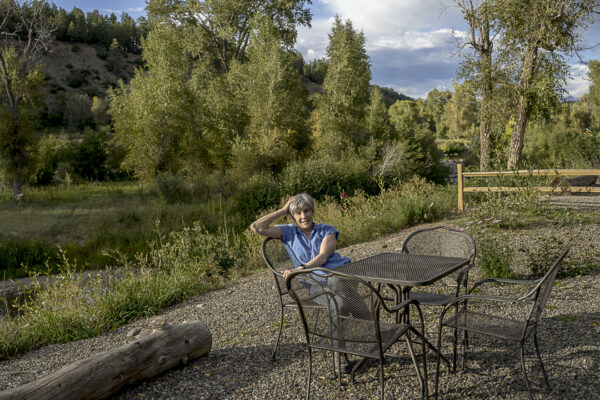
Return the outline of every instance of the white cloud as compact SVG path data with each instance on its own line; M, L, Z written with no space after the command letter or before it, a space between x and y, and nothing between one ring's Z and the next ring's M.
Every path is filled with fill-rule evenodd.
M394 49L400 49L404 50L409 49L415 50L424 49L445 48L454 47L454 34L452 30L448 28L428 32L408 31L393 37L387 36L380 37L370 45L368 47L369 50L375 50L383 48Z
M131 7L126 10L129 12L143 12L145 8L143 7Z
M362 29L368 37L395 36L410 31L433 30L439 28L455 27L463 24L457 7L449 7L454 3L449 0L375 0L366 5L364 0L320 0L332 14L339 14L344 20L349 18L357 29Z
M328 18L326 19L318 19L311 21L312 28L300 27L298 31L297 49L302 52L307 61L317 58L325 57L329 38L328 35L330 32L335 18Z
M101 11L108 13L118 14L122 14L123 11L122 10L106 9L102 9Z
M567 80L567 86L566 88L570 96L578 98L587 93L589 89L591 83L588 76L589 70L589 66L582 64L576 64L570 66L571 78Z

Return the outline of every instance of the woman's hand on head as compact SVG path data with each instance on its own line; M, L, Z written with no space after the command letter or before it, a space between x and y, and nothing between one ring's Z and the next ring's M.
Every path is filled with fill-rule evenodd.
M289 207L294 200L295 196L291 196L286 203L281 209L283 211L287 214L289 213Z

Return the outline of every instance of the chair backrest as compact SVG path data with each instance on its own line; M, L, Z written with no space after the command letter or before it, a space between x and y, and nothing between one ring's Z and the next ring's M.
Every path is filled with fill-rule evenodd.
M262 247L262 255L267 265L272 272L274 276L278 293L282 296L288 292L283 278L282 271L289 269L293 269L295 267L293 257L295 257L294 253L278 239L268 238L264 240Z
M529 293L535 292L535 295L532 308L528 320L528 325L532 325L537 324L544 309L546 303L548 299L560 266L563 260L568 253L569 249L566 249L559 257L539 282Z
M287 288L293 299L297 302L306 335L307 343L334 348L343 348L344 352L365 354L373 351L373 345L381 342L379 322L379 316L382 299L378 292L367 282L356 277L321 268L301 269L289 276L287 283Z
M403 244L402 251L404 253L424 255L434 255L465 258L469 259L470 263L463 269L451 275L456 281L460 281L463 275L474 263L476 252L476 244L472 237L466 232L443 226L437 226L435 227L422 229L414 232L406 238Z

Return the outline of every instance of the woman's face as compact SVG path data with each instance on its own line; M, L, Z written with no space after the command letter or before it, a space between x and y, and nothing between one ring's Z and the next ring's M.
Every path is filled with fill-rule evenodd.
M297 225L302 229L307 229L312 228L313 222L314 212L307 206L300 208L296 209L293 215L293 217Z

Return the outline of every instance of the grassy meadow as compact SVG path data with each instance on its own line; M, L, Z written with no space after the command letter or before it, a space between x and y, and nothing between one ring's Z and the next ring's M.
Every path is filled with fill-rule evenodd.
M158 237L202 221L201 225L208 230L214 230L223 223L224 205L214 201L169 203L162 198L153 186L140 184L136 182L108 182L100 183L28 189L25 204L18 206L12 198L12 192L7 190L0 192L0 218L3 227L0 237L0 275L7 279L26 276L28 271L46 271L48 266L53 271L57 271L60 260L59 248L81 268L99 268L114 264L114 259L108 253L117 251L131 258L141 252L147 252Z
M18 310L0 325L0 359L46 344L69 341L93 336L138 318L152 314L165 307L226 283L264 267L260 252L261 237L243 229L233 229L225 225L227 218L225 212L218 214L219 204L168 204L155 197L148 190L132 184L114 186L79 187L32 192L27 204L20 208L12 205L11 226L18 230L18 215L28 215L28 221L39 221L40 229L34 233L39 240L65 238L67 242L81 237L83 248L87 242L95 243L95 250L111 250L114 254L109 268L119 279L107 279L101 275L84 280L79 272L82 264L68 253L58 255L54 267L65 276L44 290L36 290L24 304L7 305ZM337 198L327 197L317 202L315 221L332 224L340 230L340 247L386 235L415 224L439 220L455 208L456 189L445 186L437 186L419 179L391 188L378 195L368 196L358 190L354 195ZM137 253L130 255L111 246L111 237L118 237L122 244L137 243ZM211 210L215 211L213 217L224 221L211 231L198 219ZM138 215L136 223L123 222L122 215ZM10 207L6 198L1 212L8 216ZM156 228L157 217L163 217L158 225L161 231Z

